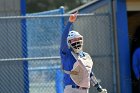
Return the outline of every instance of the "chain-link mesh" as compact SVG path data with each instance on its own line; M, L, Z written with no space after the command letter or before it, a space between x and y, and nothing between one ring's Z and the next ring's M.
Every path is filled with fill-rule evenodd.
M56 93L56 90L57 91L61 92L63 88L62 78L62 73L60 69L61 66L60 63L59 51L60 41L62 30L63 24L63 20L62 16L54 17L48 16L44 17L44 15L49 15L60 14L64 13L62 9L56 9L58 10L49 11L40 13L30 14L26 17L19 17L21 16L13 17L1 17L0 20L1 41L0 44L1 53L0 58L0 83L0 93Z
M59 78L58 72L59 74L63 73L60 71L60 60L59 58L57 59L50 59L46 60L48 59L43 60L45 61L41 60L30 61L30 65L31 65L29 69L29 73L30 89L30 93L48 93L46 92L51 93L58 93L56 92L57 88L56 90L57 87L56 86L58 81L60 84L59 88L61 86L63 86L62 79L62 77Z
M84 51L88 52L92 57L94 61L93 72L94 72L96 76L99 81L101 80L101 82L100 82L102 86L103 87L107 89L109 93L113 93L116 91L114 85L116 84L115 77L116 77L115 74L116 74L114 64L114 41L113 32L111 16L112 18L111 9L110 3L107 3L90 12L95 14L91 16L84 16L78 17L78 19L74 24L74 29L78 31L83 35L84 39ZM95 88L91 88L91 92L97 93L97 91Z
M26 24L27 22L27 29L28 33L27 40L28 40L27 45L28 53L28 57L49 57L51 58L47 60L29 61L28 62L29 66L29 70L30 92L33 93L44 93L48 92L51 93L57 93L55 92L59 89L56 89L57 82L60 82L60 86L59 87L63 86L62 80L62 76L60 79L61 79L61 83L57 77L59 77L57 73L60 71L60 64L59 51L60 41L63 24L62 23L62 17L55 17L47 16L49 17L39 18L41 17L35 18L27 19ZM54 10L56 11L38 13L32 14L28 14L32 16L47 15L60 14L61 12ZM60 74L62 73L61 71Z
M51 13L47 17L45 13L40 15L38 14L28 15L28 17L9 17L4 18L4 17L0 19L0 28L1 26L0 41L1 39L0 46L1 51L0 60L0 93L62 93L63 89L63 80L62 82L63 76L60 67L61 67L59 53L59 47L60 43L61 35L64 25L64 20L68 20L68 15L57 15L62 13L61 11L57 10L55 14ZM94 61L94 65L93 70L97 78L101 80L101 85L107 89L109 93L114 93L115 86L114 75L115 74L114 69L114 48L113 35L111 21L111 15L109 11L110 6L107 4L97 9L88 14L79 14L77 21L73 25L73 29L79 31L84 37L84 51L88 52L92 57ZM97 93L97 89L91 88L91 92Z

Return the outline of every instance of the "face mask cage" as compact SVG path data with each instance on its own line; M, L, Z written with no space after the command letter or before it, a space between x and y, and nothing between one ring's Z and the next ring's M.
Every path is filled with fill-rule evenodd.
M74 42L76 43L72 43L71 46L75 49L80 49L82 46L82 42Z
M82 37L78 37L80 38L76 38L69 40L69 42L70 46L74 49L81 49L83 44L83 42Z

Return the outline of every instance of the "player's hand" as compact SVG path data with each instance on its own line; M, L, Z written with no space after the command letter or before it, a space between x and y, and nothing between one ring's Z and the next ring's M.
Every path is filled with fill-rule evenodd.
M71 71L70 74L77 75L78 75L78 72L76 71Z
M102 91L100 92L97 93L107 93L107 90L106 89L102 89Z
M74 22L76 21L78 12L75 13L70 15L69 20L69 21L73 23Z

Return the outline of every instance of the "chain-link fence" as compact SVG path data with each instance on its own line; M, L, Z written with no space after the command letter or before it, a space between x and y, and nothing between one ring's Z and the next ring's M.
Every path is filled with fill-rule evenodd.
M63 19L62 15L54 17L56 16L53 15L63 14L63 10L61 7L60 9L44 12L32 14L29 14L28 16L2 17L0 19L0 28L1 34L0 50L1 48L0 63L0 93L47 93L56 93L56 90L57 91L61 92L63 88L62 78L63 78L61 74L60 66L59 47L63 24ZM49 16L44 16L46 15L51 15Z
M94 61L93 71L98 79L101 80L101 85L108 90L109 93L116 93L116 90L114 86L116 86L116 76L114 54L114 37L112 20L111 3L109 2L108 2L97 3L101 5L101 6L95 9L95 7L94 6L92 11L92 7L89 8L89 12L88 9L83 10L82 12L87 13L93 13L93 15L83 16L79 17L77 21L74 24L74 29L78 31L83 35L84 39L84 50L89 53L92 57ZM96 89L95 88L91 88L90 91L92 93L97 93Z
M61 71L61 64L59 54L59 49L61 34L64 27L64 23L68 22L68 15L59 15L64 13L64 10L54 10L53 12L38 14L34 14L23 17L19 16L15 17L1 17L0 20L1 33L0 34L0 50L1 48L0 57L0 93L63 93L63 75ZM94 61L94 65L93 70L97 78L101 80L101 85L107 89L109 93L114 93L115 85L115 78L114 74L116 73L114 69L114 47L112 26L111 22L112 22L111 18L112 16L109 11L110 6L107 4L102 7L92 11L91 13L83 14L79 14L77 21L73 25L73 29L79 31L84 37L84 51L88 52L92 57ZM92 88L91 91L97 93L96 89Z

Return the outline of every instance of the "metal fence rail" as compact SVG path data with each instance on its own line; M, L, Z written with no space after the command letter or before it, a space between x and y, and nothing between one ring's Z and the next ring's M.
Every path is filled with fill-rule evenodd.
M38 18L46 18L55 17L53 18L58 17L67 17L65 16L69 17L71 15L69 14L58 14L54 15L36 15L38 16L34 15L20 16L10 16L0 17L0 20L5 19L3 20L8 19L25 19ZM90 16L97 15L95 16L100 15L102 14L99 14L89 13L87 14L77 14L77 16Z
M28 58L14 58L4 59L0 59L0 62L8 61L12 62L10 61L27 61L40 60L45 60L56 59L60 59L60 57L58 56L54 57L56 56L52 57L40 57Z

